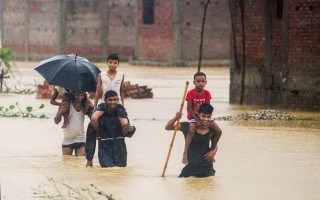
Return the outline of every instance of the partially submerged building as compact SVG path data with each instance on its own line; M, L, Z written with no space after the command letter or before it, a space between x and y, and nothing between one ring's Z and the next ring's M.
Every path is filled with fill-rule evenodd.
M315 111L320 111L320 0L312 0L308 1L302 0L231 0L232 20L232 28L233 32L231 42L232 56L230 88L230 103L257 105L273 105L277 107L299 109Z

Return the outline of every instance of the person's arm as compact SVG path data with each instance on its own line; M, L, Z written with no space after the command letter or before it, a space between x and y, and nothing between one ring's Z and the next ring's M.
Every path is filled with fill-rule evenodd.
M104 111L98 110L97 110L92 114L91 118L91 122L94 129L98 134L99 131L99 119L104 113Z
M210 149L204 156L204 160L212 162L216 161L215 160L215 158L214 158L217 152L218 148L218 146L216 146L216 148L212 150Z
M87 162L86 167L91 166L92 166L92 161L95 153L96 143L96 133L91 123L89 123L86 134L86 147L85 149Z
M166 127L165 125L165 130L174 130L175 128L175 124L177 121L177 120L181 119L182 115L182 113L178 112L177 112L175 116L167 122ZM177 130L180 130L180 126L179 126Z
M91 105L88 109L88 110L85 115L87 115L87 116L91 121L91 118L93 114L94 109Z
M136 130L135 126L133 126L129 124L125 124L123 127L123 130L125 134L125 137L127 137L131 138L135 132Z
M217 144L222 134L222 131L215 121L211 121L209 127L210 129L214 131L214 133L215 133L211 139L211 145L210 150L212 150L216 149Z
M101 78L101 73L99 73L98 78L96 89L94 100L94 104L93 107L94 105L94 110L96 109L98 102L100 96L101 96L100 92L101 94L101 87L102 83Z
M198 117L192 108L192 102L191 101L187 101L187 109L188 111L191 115L196 121L196 123L198 126L202 124L200 123Z
M50 100L50 102L53 106L54 105L60 106L61 104L61 103L56 101L57 98L59 94L58 90L57 90L55 87L54 92Z
M212 104L211 103L212 97L210 92L207 90L206 103Z
M216 121L212 121L211 123L210 121L210 127L208 127L216 133L211 137L211 146L209 150L205 156L204 155L204 160L211 161L209 162L214 162L215 160L214 158L218 149L218 145L217 144L221 136L222 132L222 131L219 126L214 122Z
M123 76L120 88L120 96L123 107L124 105L124 80L125 76L123 73Z

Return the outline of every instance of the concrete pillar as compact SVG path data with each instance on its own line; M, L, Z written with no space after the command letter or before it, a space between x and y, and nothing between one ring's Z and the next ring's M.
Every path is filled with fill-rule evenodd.
M272 54L272 35L271 37L272 29L272 1L265 1L265 16L266 14L265 21L265 56L264 63L266 71L267 71L271 72Z
M283 65L287 65L288 63L288 38L289 24L288 7L288 0L283 0L283 12L282 17L283 15L282 26L282 59L282 63Z
M109 21L108 4L109 0L102 0L100 1L101 5L101 25L101 38L102 52L102 56L104 60L105 60L108 54L108 31Z
M3 31L2 25L3 17L1 16L3 16L2 12L3 6L2 5L2 1L0 1L0 48L2 48L2 29Z
M181 61L181 37L182 39L181 34L181 13L180 0L175 0L174 3L174 9L173 7L174 13L174 38L173 36L174 43L173 60L173 64L175 65L179 65Z
M29 1L27 1L27 5L24 10L25 20L25 30L24 34L25 36L24 53L24 58L25 60L29 60L30 59L29 44L29 24L30 20L29 15Z
M61 54L65 54L65 44L66 28L65 24L66 8L66 1L62 0L60 0L60 17L59 15L60 19L59 24L57 30L60 30L58 31L59 37L59 53Z

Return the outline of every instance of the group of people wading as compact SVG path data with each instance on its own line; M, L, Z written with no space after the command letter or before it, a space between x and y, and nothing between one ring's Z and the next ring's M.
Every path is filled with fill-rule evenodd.
M126 137L132 137L136 130L130 123L124 104L124 95L123 86L125 75L117 70L119 63L119 58L117 54L110 54L107 59L108 70L99 74L96 90L93 104L88 97L86 92L74 92L57 86L49 103L60 106L54 120L57 125L63 120L63 125L62 125L64 136L62 143L62 155L72 155L74 151L76 156L86 156L87 162L86 166L93 166L92 160L94 156L97 140L98 142L98 154L99 162L101 167L126 167L127 163L127 150L125 140ZM194 75L194 82L195 88L188 91L186 98L187 104L187 114L188 122L175 123L180 120L182 116L182 112L177 112L175 116L166 123L165 130L174 130L177 124L178 130L182 131L186 139L182 162L187 165L183 168L179 177L187 177L192 176L201 177L214 176L215 174L213 167L214 158L217 151L217 144L222 133L221 129L211 118L214 108L210 104L211 96L210 92L204 89L207 82L206 73L199 72ZM91 119L89 123L86 132L84 126L85 114ZM59 95L62 100L61 102L55 101ZM99 104L98 103L101 96L104 101Z

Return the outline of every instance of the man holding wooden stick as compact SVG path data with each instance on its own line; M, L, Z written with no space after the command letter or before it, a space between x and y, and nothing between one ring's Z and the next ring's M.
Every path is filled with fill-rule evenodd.
M213 140L216 135L209 127L210 122L213 110L213 108L210 104L206 103L201 105L198 111L199 115L199 120L201 124L197 124L196 132L190 144L188 151L188 164L183 168L179 177L190 177L188 176L202 177L215 176L215 171L213 168L214 157L217 151L217 146L216 148L213 146L209 147L209 143ZM177 112L174 118L168 121L165 127L166 130L175 130L175 123L180 120L182 114L181 112ZM185 137L187 136L189 127L187 122L180 122L177 130L182 131Z

